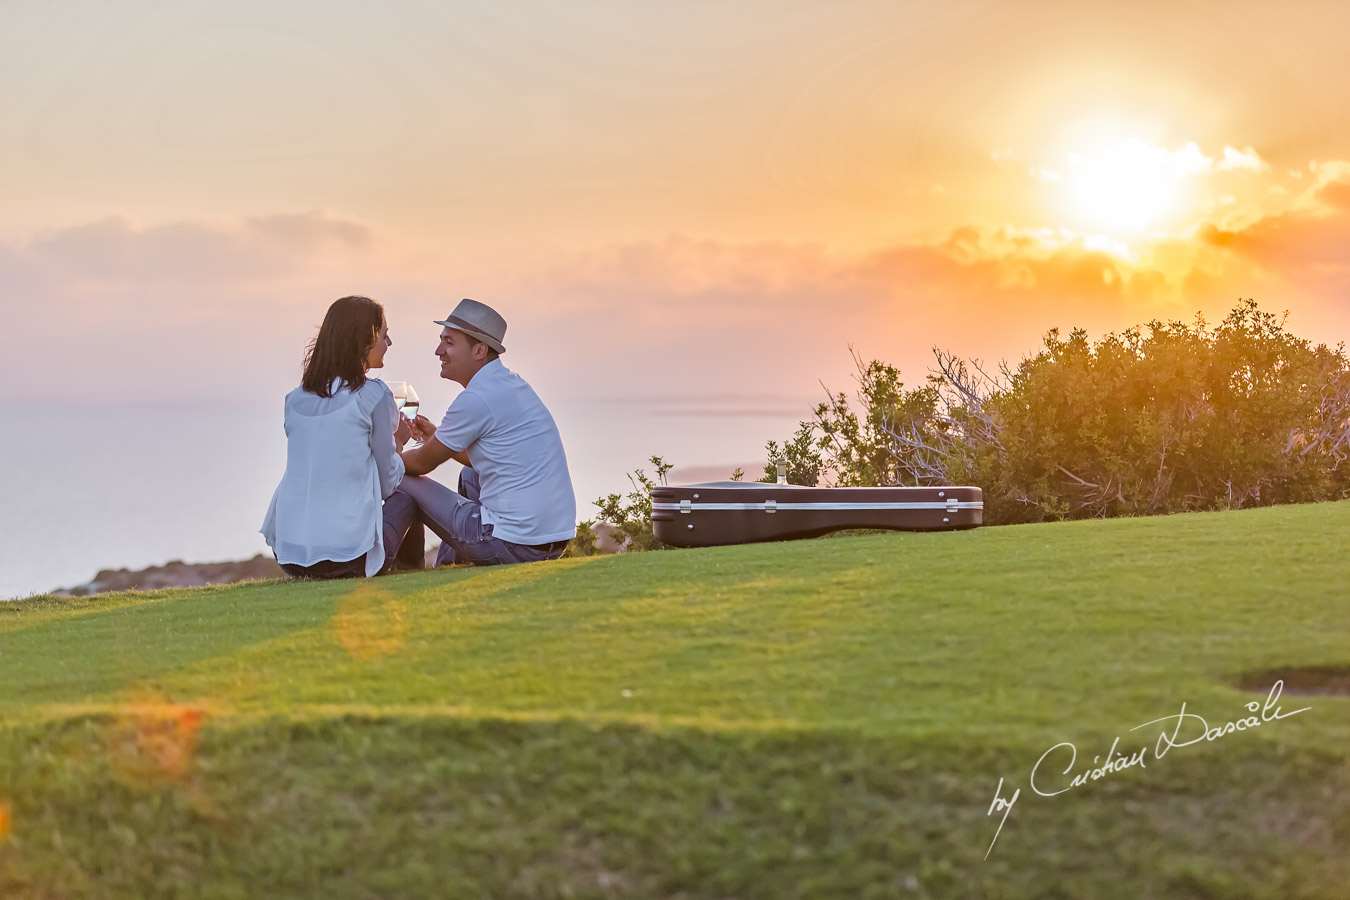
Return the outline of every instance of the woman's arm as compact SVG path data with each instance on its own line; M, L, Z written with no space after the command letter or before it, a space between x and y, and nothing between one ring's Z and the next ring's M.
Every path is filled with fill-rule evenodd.
M405 474L403 461L398 452L399 444L407 441L411 432L406 422L398 412L391 393L386 388L372 411L369 445L378 473L382 498L387 499L395 490Z

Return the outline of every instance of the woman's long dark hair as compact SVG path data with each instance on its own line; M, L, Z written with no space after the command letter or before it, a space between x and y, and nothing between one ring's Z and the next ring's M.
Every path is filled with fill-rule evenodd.
M324 398L332 396L331 386L334 378L340 378L350 390L356 390L364 384L367 356L374 344L384 321L383 307L378 302L363 296L347 296L337 300L329 307L317 336L306 349L301 386L307 392Z

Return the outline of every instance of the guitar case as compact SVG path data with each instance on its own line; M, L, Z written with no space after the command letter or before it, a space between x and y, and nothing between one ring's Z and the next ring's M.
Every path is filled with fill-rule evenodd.
M957 530L981 526L983 505L981 488L968 486L823 488L786 484L726 481L684 486L659 486L652 488L652 521L655 538L676 547L701 547L814 537L844 529L880 529L914 531Z

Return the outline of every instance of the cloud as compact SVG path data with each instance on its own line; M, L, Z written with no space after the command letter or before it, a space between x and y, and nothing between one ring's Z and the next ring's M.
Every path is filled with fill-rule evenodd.
M1138 138L1132 138L1101 149L1089 155L1069 154L1069 177L1082 180L1153 177L1164 177L1172 179L1208 173L1215 167L1213 160L1202 152L1195 142L1188 142L1177 150L1155 145ZM1032 168L1031 175L1039 180L1060 180L1063 176L1055 170Z
M1350 166L1325 164L1318 168L1318 181L1301 197L1301 201L1285 211L1260 217L1246 224L1227 228L1207 223L1198 230L1198 237L1206 244L1253 261L1268 269L1279 269L1292 274L1311 266L1350 272L1350 261L1345 252L1350 243Z
M1168 153L1163 149L1163 157L1170 168L1179 173L1190 174L1202 174L1210 171L1213 166L1213 160L1205 155L1194 142L1188 142L1181 149Z
M455 283L454 296L487 296L512 322L509 345L527 377L547 372L556 396L579 401L622 393L730 399L667 404L660 417L673 421L767 419L785 414L795 400L750 400L745 394L788 398L816 396L820 381L846 387L852 369L845 348L892 361L917 383L934 345L986 359L1034 351L1047 328L1081 326L1096 334L1156 318L1223 314L1239 296L1273 297L1288 286L1286 274L1318 267L1320 282L1305 281L1307 297L1327 289L1350 238L1350 171L1332 162L1315 166L1300 207L1250 222L1215 221L1193 235L1130 248L1101 235L968 223L934 240L896 242L862 254L840 254L823 243L776 241L740 242L685 235L529 255L508 266L394 259L360 223L321 214L268 216L228 223L186 222L142 228L114 219L48 232L21 243L0 243L0 294L22 298L16 324L36 336L17 362L35 373L66 348L82 369L61 369L69 387L86 383L89 371L116 372L126 383L172 382L187 390L228 395L240 379L289 378L329 299L347 293L367 293L387 303L399 353L430 353L414 343L453 303L443 284Z
M192 284L248 281L290 275L302 270L307 258L334 247L347 252L369 248L371 240L367 226L318 213L253 218L234 224L179 222L140 227L118 217L36 235L26 246L10 249L13 254L24 256L38 269L55 270L80 283L169 283Z
M1350 180L1350 160L1331 160L1327 161L1314 161L1309 164L1309 169L1316 177L1317 186L1323 186L1330 183Z
M1350 180L1340 182L1333 182L1323 186L1316 193L1318 200L1330 207L1339 210L1350 211Z
M1141 267L1122 260L1126 248L1109 238L1076 236L1063 231L1032 232L970 225L952 230L941 242L900 243L858 256L835 256L820 244L739 243L675 236L662 241L614 245L576 259L562 260L519 292L547 298L546 307L567 318L596 317L671 334L690 331L702 342L739 332L778 333L783 325L826 332L934 318L957 306L1021 314L1029 305L1057 304L1077 308L1120 302L1141 292L1153 295L1167 279L1138 274Z
M302 251L311 251L329 246L358 250L370 249L372 242L371 228L361 223L337 218L328 214L312 212L304 214L282 214L246 219L244 227L245 233L276 245Z
M30 394L22 380L37 377L89 400L99 396L148 398L182 394L217 400L242 396L237 388L247 381L266 381L273 370L284 370L287 381L328 300L360 290L358 278L378 265L370 229L359 223L319 213L262 217L226 223L182 221L141 227L118 217L44 232L20 242L0 242L0 296L5 296L12 325L26 336L11 359L21 373L6 391Z
M566 382L567 396L581 398L639 383L648 391L717 393L737 384L736 397L751 392L816 397L822 380L836 389L850 385L851 369L845 347L895 363L916 384L931 364L934 345L986 360L1035 351L1046 329L1081 326L1099 334L1157 317L1190 319L1198 307L1186 293L1187 276L1197 263L1193 244L1178 241L1167 257L1122 259L1123 249L1108 239L1048 229L1035 231L967 224L937 241L898 242L863 254L837 254L820 244L773 242L744 243L683 236L614 245L555 260L545 270L522 269L498 294L518 336L512 352L555 370L575 369L578 376ZM788 410L782 403L679 403L660 414L671 419L772 417ZM1225 311L1237 295L1208 272L1193 282L1220 298Z
M1312 163L1310 167L1315 176L1314 183L1304 194L1305 206L1325 211L1345 209L1349 204L1346 197L1350 192L1350 161L1334 160L1330 161Z
M1101 149L1091 155L1071 154L1068 160L1068 177L1081 180L1154 177L1175 180L1221 172L1262 173L1270 168L1254 148L1225 146L1219 161L1205 154L1196 142L1188 142L1174 151L1135 137ZM1042 167L1031 167L1027 173L1036 181L1051 182L1064 180L1065 174L1059 170Z
M1227 145L1223 152L1223 159L1218 165L1218 170L1229 171L1235 170L1259 173L1268 170L1269 166L1252 147L1237 149Z

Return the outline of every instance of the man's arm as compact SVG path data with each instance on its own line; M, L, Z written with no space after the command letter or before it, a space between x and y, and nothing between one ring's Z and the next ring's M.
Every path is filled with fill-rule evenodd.
M433 436L426 439L422 444L401 453L405 468L405 475L426 475L451 458L465 466L471 466L466 451L452 451Z

